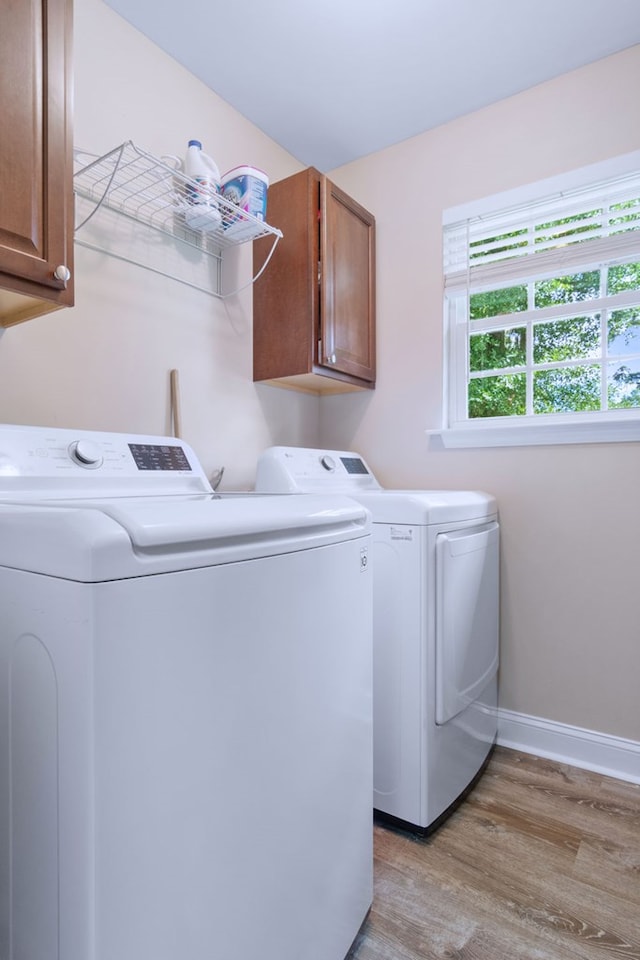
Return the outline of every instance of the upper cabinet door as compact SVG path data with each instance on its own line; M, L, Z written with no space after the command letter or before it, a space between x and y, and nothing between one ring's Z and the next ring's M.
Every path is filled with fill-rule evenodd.
M2 111L3 132L0 143L0 323L7 325L73 302L73 194L71 92L71 64L72 0L8 0L3 3L0 37L0 107ZM67 270L71 279L64 279Z
M253 309L254 379L320 394L375 388L375 218L313 167L309 168L273 184L269 189L267 204L269 220L283 231L283 236L265 270L261 273L271 249L271 240L257 240L254 245L254 273L260 274L254 286Z
M375 383L375 220L371 214L325 177L321 183L321 299L320 303L321 333L319 364L359 378L370 383Z

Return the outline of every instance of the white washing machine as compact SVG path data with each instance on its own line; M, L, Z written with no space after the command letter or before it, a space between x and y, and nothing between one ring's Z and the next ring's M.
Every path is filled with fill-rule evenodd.
M372 901L371 761L371 593L369 513L352 500L329 498L215 497L191 448L175 439L0 426L0 957L10 960L201 960L205 957L274 960L343 960ZM316 604L318 582L331 595L331 605Z
M273 446L262 454L257 465L256 490L262 492L347 494L369 508L373 515L374 629L374 809L387 820L424 834L435 829L467 794L485 767L497 734L499 530L495 498L482 492L383 490L362 457L351 452Z

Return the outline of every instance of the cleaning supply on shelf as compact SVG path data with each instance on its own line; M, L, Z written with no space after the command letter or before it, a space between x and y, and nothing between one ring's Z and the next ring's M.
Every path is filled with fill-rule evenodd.
M267 174L255 167L245 165L236 167L225 173L221 180L221 194L225 200L262 222L266 221L267 195L269 180ZM240 214L230 213L225 209L223 220L224 230L232 234L247 227L247 218L243 218Z
M218 168L213 159L202 151L202 145L200 141L193 139L188 141L188 148L181 170L188 179L184 187L186 204L184 210L186 224L192 229L208 232L218 229L222 221L217 195L220 191L220 176Z

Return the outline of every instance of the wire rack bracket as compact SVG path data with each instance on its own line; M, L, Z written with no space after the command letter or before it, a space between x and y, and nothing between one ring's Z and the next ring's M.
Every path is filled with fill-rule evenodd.
M272 235L274 243L262 268L249 282L224 296L230 296L251 285L267 266L282 233L222 196L213 189L192 180L166 162L137 147L131 140L100 157L75 150L74 191L76 195L76 242L162 274L217 296L222 296L220 266L224 249ZM194 251L199 251L201 261L215 260L214 281L210 269L206 270L207 282L186 274L173 263L170 267L154 265L148 256L140 257L128 250L125 254L117 254L109 242L104 242L104 231L95 228L94 218L100 210L113 212L145 227L156 235L158 251L168 237L185 251L183 259L193 269Z

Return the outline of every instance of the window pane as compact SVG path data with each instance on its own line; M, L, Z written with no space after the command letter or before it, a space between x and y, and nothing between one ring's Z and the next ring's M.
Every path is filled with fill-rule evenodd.
M526 361L526 328L512 328L510 329L479 334L473 334L470 338L470 371L477 372L524 365Z
M624 355L640 353L640 306L623 310L611 311L608 322L608 355Z
M533 401L534 413L568 413L601 409L600 386L600 367L596 365L584 366L534 372L533 393Z
M594 298L599 296L600 290L600 271L597 270L535 282L535 292L534 303L536 308L548 307L561 303L572 303Z
M640 407L640 359L624 365L613 363L608 364L608 403L610 408L621 408Z
M526 414L526 374L516 374L472 379L469 384L468 395L468 414L470 418L522 415Z
M470 319L475 320L489 318L526 310L527 306L527 286L517 286L509 288L472 294L470 298Z
M640 289L640 263L636 262L616 266L608 267L607 294L612 295L630 289Z
M559 362L572 359L591 358L600 356L601 341L600 314L547 322L534 325L533 346L533 359L536 364Z

